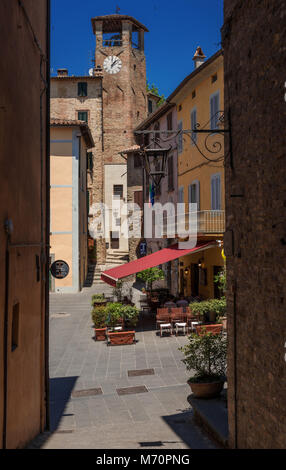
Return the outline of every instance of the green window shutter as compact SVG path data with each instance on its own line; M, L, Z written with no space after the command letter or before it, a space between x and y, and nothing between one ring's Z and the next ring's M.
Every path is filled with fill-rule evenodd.
M78 114L78 120L79 120L83 121L88 122L88 114L87 112L79 111Z
M92 152L87 152L87 170L91 170L92 172L93 168L93 157Z
M85 82L79 82L78 85L78 96L81 97L86 97L87 95L87 83Z

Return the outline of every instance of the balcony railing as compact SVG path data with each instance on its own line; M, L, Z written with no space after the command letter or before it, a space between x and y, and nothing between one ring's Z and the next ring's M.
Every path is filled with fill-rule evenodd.
M197 233L208 234L220 234L224 233L225 229L225 210L206 210L204 211L199 211L196 213L197 217ZM180 220L183 230L188 230L189 216L193 217L194 213L185 213L185 226L182 222L182 218L184 218L184 215L179 216L178 214L176 217L176 222L175 227L173 222L167 220L167 217L163 222L163 236L168 236L167 224L168 222L169 232L173 231L177 236L179 231L179 222Z

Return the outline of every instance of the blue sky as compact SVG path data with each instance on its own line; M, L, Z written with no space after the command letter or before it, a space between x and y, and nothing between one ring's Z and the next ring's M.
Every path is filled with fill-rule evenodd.
M51 62L52 74L55 74L58 68L68 68L70 74L78 75L87 74L88 70L92 65L91 60L94 54L95 40L91 25L91 17L116 13L116 5L121 9L119 13L135 17L150 30L145 36L145 46L147 77L148 81L155 84L163 94L167 97L174 89L194 68L192 59L197 45L201 46L205 54L208 58L219 49L221 40L220 29L223 23L223 0L145 0L139 2L135 0L106 0L102 1L90 0L51 0Z

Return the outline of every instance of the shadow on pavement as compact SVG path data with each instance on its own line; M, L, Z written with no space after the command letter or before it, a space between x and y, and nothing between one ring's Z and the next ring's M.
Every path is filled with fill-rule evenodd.
M162 418L171 428L175 432L182 442L187 445L191 449L203 449L210 448L214 449L218 447L204 436L197 426L194 421L194 417L193 410L188 409L176 414L168 416L163 416Z
M50 431L53 432L56 430L59 424L67 403L69 400L73 389L78 378L79 377L65 377L61 378L54 378L50 380Z
M53 433L56 432L61 420L62 416L64 415L66 406L69 400L74 387L78 378L77 376L73 377L68 377L56 378L50 379L50 408L49 412L50 416L50 429L43 433L38 435L34 440L30 442L26 449L37 449L41 448Z

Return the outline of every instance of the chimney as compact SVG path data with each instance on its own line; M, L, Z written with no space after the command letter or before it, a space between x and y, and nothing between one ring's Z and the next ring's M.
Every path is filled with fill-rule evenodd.
M65 68L61 69L58 69L57 72L57 76L60 77L67 77L68 75L68 70Z
M195 53L194 57L193 57L195 68L196 69L201 65L203 64L206 57L203 52L200 46L198 46Z

